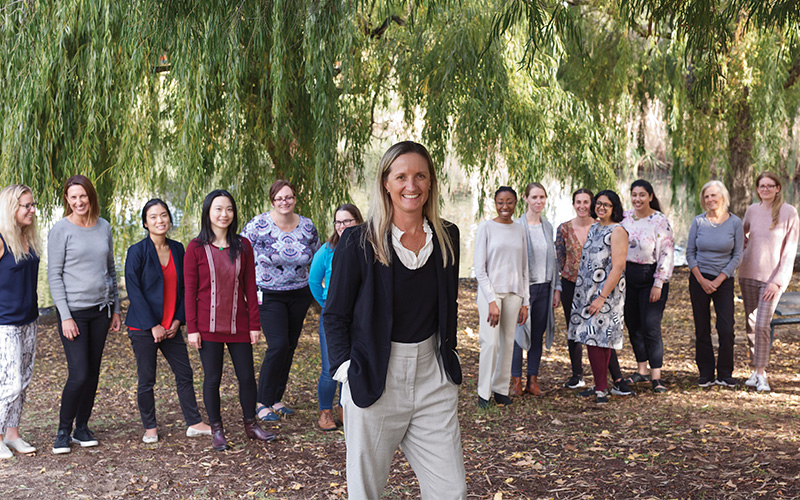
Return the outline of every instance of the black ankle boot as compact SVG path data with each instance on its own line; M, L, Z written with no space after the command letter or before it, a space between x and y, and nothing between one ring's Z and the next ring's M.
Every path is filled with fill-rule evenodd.
M216 451L223 451L227 449L227 441L225 436L222 422L210 423L212 434L212 448Z

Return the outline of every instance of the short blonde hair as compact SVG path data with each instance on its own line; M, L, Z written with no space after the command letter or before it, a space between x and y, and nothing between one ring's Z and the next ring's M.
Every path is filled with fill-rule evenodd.
M410 141L404 141L393 145L384 154L379 163L365 229L363 235L365 242L370 243L373 248L376 260L387 266L391 263L391 253L388 236L391 231L393 208L391 197L384 187L384 183L387 179L392 165L397 158L402 155L412 153L419 155L426 161L429 170L431 185L429 196L423 208L423 215L427 218L433 232L441 247L445 266L450 262L455 262L455 255L449 234L444 228L444 223L439 214L439 194L436 173L431 156L423 145Z
M21 229L16 220L16 214L19 207L19 199L26 193L32 194L31 188L25 185L13 184L6 187L0 191L0 233L5 241L5 248L12 254L16 262L32 257L30 252L24 252L24 241L37 256L41 254L41 244L35 216L33 224Z
M706 190L710 187L715 186L718 188L723 199L723 203L722 203L724 211L728 211L730 206L730 196L729 192L726 187L721 181L717 180L711 180L706 183L703 186L700 193L700 197L701 205L704 210L707 210L704 199L704 195Z

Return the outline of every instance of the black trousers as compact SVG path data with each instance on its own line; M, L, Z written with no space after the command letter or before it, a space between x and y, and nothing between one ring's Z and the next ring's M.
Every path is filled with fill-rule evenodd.
M708 294L704 291L694 275L690 274L689 281L689 289L695 326L696 342L696 362L700 376L714 380L716 367L717 379L724 379L732 376L734 367L734 280L731 276L723 282L715 292ZM713 299L716 316L716 327L719 339L719 350L716 362L711 338L710 305ZM717 277L703 273L706 279L712 280Z
M98 384L102 356L111 320L109 308L97 306L86 310L70 311L79 331L79 335L72 340L67 339L63 334L60 314L58 314L58 331L63 345L68 367L68 377L62 393L59 421L59 430L72 431L73 421L77 428L86 428L93 409Z
M155 407L154 388L156 378L157 356L159 349L167 361L175 377L176 389L181 409L187 426L191 426L201 422L202 418L199 413L193 383L193 373L184 339L179 331L174 337L155 343L150 329L141 331L129 331L129 337L137 364L138 385L137 390L137 401L142 422L145 429L151 429L157 427Z
M301 289L288 291L272 291L262 290L262 303L259 307L260 320L267 344L267 347L261 367L258 388L258 401L268 407L281 401L285 392L292 363L307 311L313 299L308 286Z
M221 413L220 387L224 358L224 351L226 344L230 355L239 384L239 397L244 419L255 419L256 395L256 388L252 346L250 343L226 343L206 341L202 341L199 351L204 372L203 389L204 402L210 423L222 422Z
M626 298L624 310L625 322L629 332L629 336L637 362L649 362L650 369L660 369L663 364L663 344L661 332L661 323L669 289L668 283L663 284L660 299L654 303L649 302L650 291L654 283L653 275L657 264L639 264L628 262L625 269L626 285Z
M582 344L568 339L568 350L571 364L572 374L583 377L582 360ZM562 290L561 301L566 320L568 325L571 312L572 304L575 288L575 282L570 281L562 277L561 280ZM611 349L609 363L609 371L613 381L616 381L622 378L622 374L617 355L616 350Z

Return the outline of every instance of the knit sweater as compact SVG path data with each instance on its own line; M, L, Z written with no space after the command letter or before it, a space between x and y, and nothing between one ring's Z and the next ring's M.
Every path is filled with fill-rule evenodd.
M51 296L62 321L72 318L71 310L83 310L102 305L113 307L113 312L120 313L113 248L112 232L109 223L100 217L93 227L84 227L73 224L68 218L63 218L54 225L48 236L48 252L47 273Z
M202 341L223 342L250 342L249 331L260 331L260 324L252 245L248 240L239 236L244 248L242 253L237 257L236 262L230 262L229 248L222 250L202 243L196 239L192 240L187 247L184 264L186 325L188 333L201 333ZM233 265L233 269L226 268Z
M744 219L745 246L742 262L739 268L738 278L754 279L766 283L774 283L779 286L781 291L785 290L791 280L794 261L797 253L799 222L797 210L791 205L784 203L780 210L778 224L771 230L772 221L771 208L763 206L760 202L752 205L747 209Z
M527 232L525 227L517 223L505 224L490 220L480 223L475 242L474 271L480 289L489 304L496 300L496 295L502 293L511 293L523 297L523 304L529 304L529 278Z

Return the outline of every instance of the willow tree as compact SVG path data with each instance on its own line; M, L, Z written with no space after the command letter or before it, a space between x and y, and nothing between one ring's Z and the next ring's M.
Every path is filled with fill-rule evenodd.
M2 61L0 162L2 182L21 181L31 184L45 202L57 203L59 187L66 177L80 171L96 181L106 215L114 201L125 203L127 195L169 192L180 206L193 207L209 187L227 187L237 195L246 217L264 208L266 186L276 177L287 177L299 186L301 210L320 220L332 205L347 198L350 185L363 172L363 155L380 114L399 105L410 127L418 119L423 120L422 140L429 145L440 167L450 150L463 167L484 172L502 163L513 179L526 180L548 174L597 187L613 177L613 143L585 104L560 86L555 73L563 48L557 35L527 68L519 68L529 33L549 29L542 18L503 32L501 43L492 43L494 14L504 2L278 0L229 2L214 0L200 2L140 0L129 3L98 0L66 0L59 3L19 0L0 9L0 55Z

